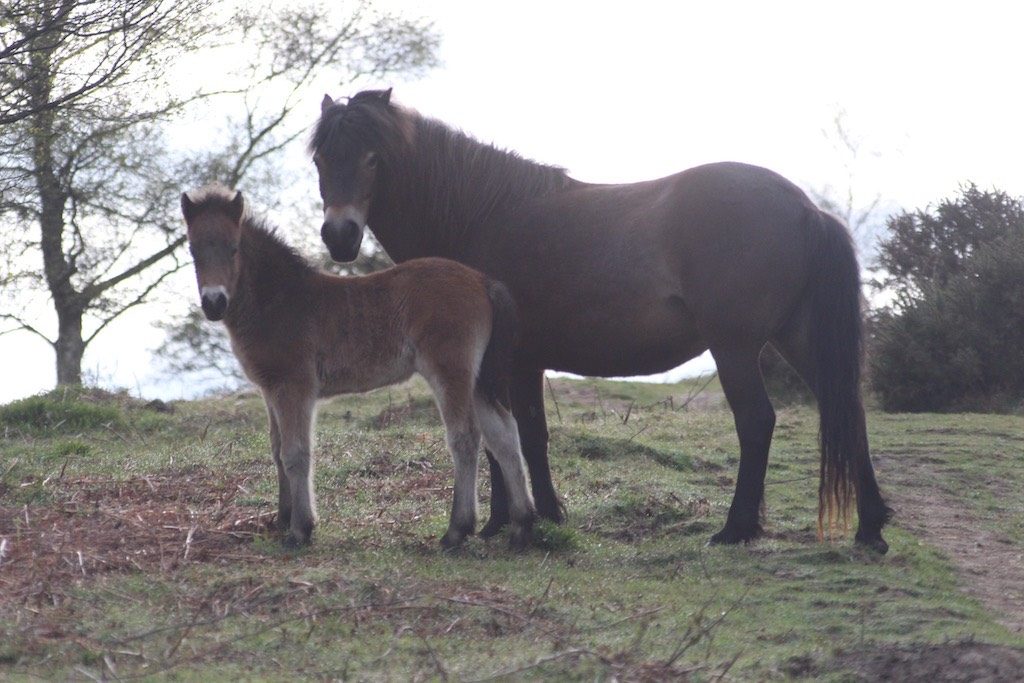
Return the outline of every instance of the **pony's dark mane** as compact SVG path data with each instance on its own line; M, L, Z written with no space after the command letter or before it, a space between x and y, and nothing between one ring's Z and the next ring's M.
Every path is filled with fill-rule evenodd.
M525 158L514 152L483 143L441 121L416 116L415 155L408 163L418 185L407 185L424 197L438 197L438 204L433 208L446 210L440 217L438 229L448 231L449 238L460 239L474 226L482 225L489 217L512 210L521 203L565 188L573 182L563 168L539 163Z
M424 117L412 110L393 105L383 99L379 91L364 91L351 98L347 104L336 103L323 113L315 128L309 144L310 152L337 156L372 149L381 157L379 180L380 203L393 207L406 206L408 215L392 216L397 228L429 233L432 240L439 240L454 249L472 230L497 214L510 211L523 202L563 189L574 183L563 168L539 163L480 141L438 120Z

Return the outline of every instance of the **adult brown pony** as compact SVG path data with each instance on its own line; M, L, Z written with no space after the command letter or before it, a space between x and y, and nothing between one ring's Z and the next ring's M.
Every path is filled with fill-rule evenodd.
M225 321L233 349L247 376L261 389L267 405L272 449L279 480L279 524L288 546L309 542L317 514L313 489L312 426L317 399L343 393L360 392L401 381L418 371L430 384L441 412L456 474L451 521L441 544L454 547L475 529L477 502L477 462L481 437L498 462L511 499L512 518L510 539L514 548L528 545L534 512L515 422L507 407L508 369L515 332L514 304L504 286L461 264L440 259L419 259L366 277L337 277L317 271L258 221L245 214L242 195L214 186L180 197L204 311L208 319Z
M317 167L325 215L321 235L334 260L355 258L366 223L395 262L423 256L443 256L470 265L508 284L517 303L523 332L513 360L512 400L539 514L559 521L563 515L549 475L542 383L545 368L596 376L640 375L668 370L710 348L734 418L740 444L740 463L735 494L724 528L711 538L716 544L749 541L761 533L759 513L775 416L760 373L759 354L768 342L781 352L817 395L820 413L819 525L844 520L854 498L860 520L855 540L885 553L881 529L890 515L878 489L869 455L860 388L862 337L859 269L847 230L837 219L819 210L798 187L769 170L737 163L712 163L657 180L623 185L594 185L573 180L560 168L542 165L481 143L437 121L391 103L389 91L363 91L342 104L325 97L310 146ZM508 518L501 485L492 486L492 518L482 533L493 534ZM492 459L492 481L501 477Z

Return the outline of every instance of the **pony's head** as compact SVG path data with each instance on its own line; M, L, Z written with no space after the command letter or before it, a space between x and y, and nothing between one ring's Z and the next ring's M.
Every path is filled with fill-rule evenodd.
M390 104L391 89L360 92L343 104L326 95L321 104L321 115L309 145L318 173L324 216L320 236L335 261L349 262L357 257L370 210L370 205L384 170L384 165L395 142L399 122L396 108Z
M244 200L241 192L231 192L219 186L211 186L198 191L194 201L187 192L181 195L181 208L186 224L190 252L193 256L203 312L210 321L222 320L236 289L240 270L239 245L241 233L241 223L244 212Z

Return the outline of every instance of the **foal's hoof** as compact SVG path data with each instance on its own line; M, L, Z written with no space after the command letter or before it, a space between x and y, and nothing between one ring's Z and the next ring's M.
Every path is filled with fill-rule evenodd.
M440 540L440 544L444 550L453 550L462 545L465 539L468 534L453 528L449 528L448 530Z
M752 526L740 527L727 524L721 531L713 535L709 541L709 545L735 545L741 543L748 543L759 537L763 533L760 525L756 524Z
M291 531L288 531L282 540L282 545L285 549L294 550L304 547L310 544L311 540L311 535L300 536Z
M532 545L532 529L534 520L531 518L521 523L510 525L509 538L509 545L512 550L519 551L525 550Z
M484 539L488 539L493 537L499 533L508 523L508 519L506 518L492 516L484 526L479 533L480 537Z
M867 533L858 531L855 539L856 544L870 550L882 555L886 554L889 548L888 544L882 537L880 533Z

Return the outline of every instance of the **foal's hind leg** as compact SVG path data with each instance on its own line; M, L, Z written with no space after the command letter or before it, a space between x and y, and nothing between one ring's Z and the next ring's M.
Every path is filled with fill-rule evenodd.
M499 464L510 504L511 512L510 544L515 548L524 548L529 545L535 514L534 502L526 476L525 462L521 451L517 425L510 412L499 404L493 403L478 393L475 402L476 412L485 443Z
M725 527L711 538L712 543L732 544L749 541L757 537L762 531L759 521L760 506L762 502L769 450L775 422L775 414L766 391L759 366L760 346L748 346L743 348L712 348L711 352L717 364L720 382L733 413L740 444L740 463L735 492Z
M480 432L476 422L473 406L473 376L469 371L451 370L440 367L424 368L422 373L433 389L445 427L447 444L453 458L455 473L455 482L449 527L440 542L444 548L454 548L461 544L467 536L475 532L477 513L477 478Z

